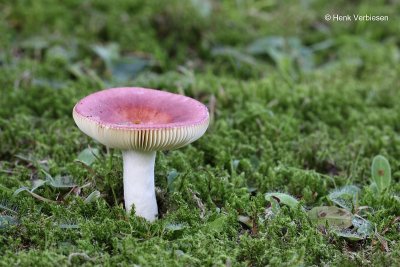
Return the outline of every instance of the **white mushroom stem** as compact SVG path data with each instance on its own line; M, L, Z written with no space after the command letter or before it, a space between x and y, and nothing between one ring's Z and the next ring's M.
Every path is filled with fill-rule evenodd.
M143 217L149 221L154 221L157 217L158 211L155 193L154 178L154 171L156 152L125 151L123 151L123 169L124 195L125 207L128 213L129 213L132 208L133 203L135 207L135 212L137 216Z

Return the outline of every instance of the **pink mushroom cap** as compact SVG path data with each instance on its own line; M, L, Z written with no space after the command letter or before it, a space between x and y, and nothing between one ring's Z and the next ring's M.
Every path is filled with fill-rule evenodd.
M101 143L110 147L126 150L152 151L177 148L189 144L202 136L208 127L209 121L209 115L207 107L195 99L180 95L152 89L132 87L125 88L113 88L94 93L80 100L73 109L73 117L78 127L85 133Z

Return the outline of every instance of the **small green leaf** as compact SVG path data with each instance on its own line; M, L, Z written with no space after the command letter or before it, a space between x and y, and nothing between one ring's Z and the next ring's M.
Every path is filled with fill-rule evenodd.
M0 215L0 229L6 228L7 227L11 225L15 225L19 222L18 221L15 217L7 215Z
M193 6L200 15L205 18L210 16L212 12L212 4L210 0L192 0L189 2L191 2Z
M348 228L352 225L352 221L353 215L348 210L340 208L333 206L321 206L319 207L315 207L309 211L308 210L308 215L310 219L320 226L324 226L327 224L334 228L340 229L344 229Z
M183 234L186 228L190 228L189 227L187 224L183 223L174 223L172 222L165 225L165 230L175 238Z
M373 223L357 215L353 217L352 222L353 226L357 229L357 232L356 233L360 236L364 238L369 237L375 234L375 227Z
M50 203L57 203L57 202L43 197L35 193L30 191L29 188L25 187L20 187L22 188L17 189L13 194L14 197L20 194L20 193L25 191L29 193L30 195L39 200Z
M14 190L13 196L17 196L19 194L24 191L26 191L30 192L29 188L27 187L22 187L20 188L15 191Z
M65 87L66 86L66 82L61 81L57 80L47 79L34 78L31 82L34 86L51 88L56 89L61 89Z
M363 236L370 236L374 234L375 233L375 229L374 225L370 222L366 220L365 220L363 224L357 228L357 233Z
M45 174L47 182L48 181L49 182L54 181L54 179L48 172L43 169L40 170Z
M275 192L273 193L267 193L265 194L265 198L266 200L271 202L271 200L272 198L278 201L278 202L288 206L291 208L296 209L300 202L293 197L289 195L284 193Z
M80 79L84 79L86 76L86 74L83 65L80 63L73 63L75 64L70 64L68 67L68 71L75 77Z
M177 257L181 257L185 255L185 253L181 250L175 250L175 254Z
M175 179L175 178L179 176L179 172L178 172L174 169L173 169L168 173L167 180L168 186L168 190L169 192L173 192L175 191L175 187L174 187L173 183Z
M247 47L246 51L251 54L256 55L270 54L272 50L276 50L280 49L285 46L285 41L283 37L275 36L272 36L268 37L264 37L257 39L253 42Z
M133 79L134 78L142 71L147 67L151 65L151 61L149 59L141 58L134 56L127 56L111 62L111 71L113 78L120 82L125 82Z
M237 220L242 223L244 224L251 229L253 226L253 222L249 216L247 216L239 215Z
M332 201L335 204L350 211L352 211L353 208L358 206L358 202L360 189L356 186L352 185L348 185L333 191L328 195L328 199Z
M267 55L273 60L280 70L287 72L291 72L294 66L296 66L301 70L307 71L311 70L314 66L314 57L313 50L303 45L300 39L296 37L290 37L286 38L279 36L269 36L257 39L249 45L248 45L246 50L248 54L255 55Z
M0 209L13 214L17 214L18 212L17 213L17 209L18 211L17 206L15 206L11 204L6 200L2 200L0 203Z
M65 49L65 48L61 46L55 45L46 51L46 59L48 60L52 60L65 63L71 62L70 61L74 55L75 54L73 49Z
M217 48L213 48L211 51L212 56L217 57L223 57L233 59L236 63L240 63L248 65L257 65L257 62L255 58L251 56L241 52L234 48L228 47L219 47Z
M373 160L371 168L372 176L372 178L376 184L377 187L379 192L380 193L389 188L391 183L391 170L390 165L388 161L384 156L378 155Z
M49 46L49 42L46 37L36 36L31 38L30 38L20 42L20 47L24 49L41 50L46 48Z
M31 192L33 192L38 188L46 184L49 181L38 179L36 179L32 181L32 187Z
M165 230L166 229L170 231L179 231L184 229L188 226L182 223L170 223L165 226Z
M49 181L49 185L55 188L71 188L76 186L76 185L73 181L71 176L56 176L53 180Z
M275 216L280 211L280 207L277 199L273 197L271 197L269 201L270 201L271 205L271 210L272 212L271 216Z
M96 200L100 197L100 192L96 190L97 191L94 191L87 197L86 198L84 201L85 204L87 204L92 202Z
M150 59L129 55L125 56L120 56L120 49L118 44L112 43L107 45L96 45L92 46L92 50L101 58L105 65L107 69L117 81L121 82L125 82L135 78L137 74L152 64Z
M232 171L236 171L239 165L240 161L241 160L231 160L231 169Z
M339 236L347 239L353 241L359 241L365 239L366 237L354 232L348 231L334 231L335 234Z
M77 160L83 163L88 166L89 166L95 162L95 161L99 156L99 150L95 148L86 148L78 155Z
M375 182L371 182L370 187L371 191L376 195L380 194L379 193L379 191L376 183Z
M112 61L113 61L119 58L119 52L120 54L119 45L115 43L110 43L112 44L102 45L94 45L91 47L93 51L96 55L100 57L100 59L104 62L106 66L109 70L111 69Z

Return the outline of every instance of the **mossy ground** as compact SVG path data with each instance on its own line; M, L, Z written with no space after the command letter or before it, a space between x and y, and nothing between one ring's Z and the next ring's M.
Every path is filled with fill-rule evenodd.
M396 266L400 264L400 225L393 221L400 213L400 204L389 196L376 198L369 188L371 160L380 153L389 159L393 171L392 194L400 193L400 17L400 4L396 1L335 1L334 5L323 1L133 1L21 1L0 2L0 202L15 211L0 210L0 215L14 215L18 222L0 228L0 266L106 265L176 266L287 266L320 265L353 266L359 265ZM71 111L77 101L91 92L120 85L158 88L194 97L208 105L213 119L208 131L200 140L182 149L157 153L156 182L161 219L151 224L124 212L122 194L122 163L119 151L108 150L79 131L72 120ZM354 183L363 189L359 204L372 207L367 216L387 240L389 250L384 250L374 237L359 241L346 240L328 231L320 231L301 209L293 210L283 206L278 216L263 220L268 204L263 193L277 191L293 194L307 208L329 203L326 196L333 188ZM69 176L78 185L90 185L72 193L58 204L42 202L23 192L13 197L15 190L45 176L42 169L53 175ZM389 15L389 22L326 22L323 15L327 14ZM88 146L100 149L99 159L86 168L75 159ZM46 186L34 192L54 201L67 192ZM256 227L249 228L237 220L239 214L256 220ZM84 200L94 189L101 191L101 198L86 205Z

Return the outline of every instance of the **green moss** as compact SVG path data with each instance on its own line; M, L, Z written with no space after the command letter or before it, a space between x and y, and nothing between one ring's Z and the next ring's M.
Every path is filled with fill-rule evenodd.
M355 266L359 265L396 266L400 264L399 202L388 193L378 197L371 188L370 166L374 156L381 154L389 160L392 171L391 194L400 195L400 148L399 31L398 2L377 0L370 4L345 1L321 5L315 1L263 1L259 2L169 1L117 1L65 1L58 3L43 1L17 1L2 4L0 67L0 201L0 216L12 216L12 223L0 228L0 266L104 265L179 266L283 266L322 265ZM194 97L208 105L213 120L206 134L193 144L175 151L158 152L155 174L161 219L152 224L124 212L122 193L122 159L119 151L110 151L81 133L72 120L71 113L74 104L85 95L103 88L122 85L153 87ZM359 241L346 240L324 229L318 229L302 210L282 206L277 214L271 215L270 202L263 197L266 192L282 192L292 195L307 209L329 204L327 196L331 190L352 183L361 188L359 204L370 207L362 215L375 224L378 232L386 239L390 251L385 251L375 237ZM32 180L46 178L43 170L52 175L70 176L75 183L85 187L56 204L40 202L25 192L12 196L16 189L31 185ZM118 45L121 58L138 57L152 62L125 81L116 80L93 50L93 45L106 45L111 43ZM333 10L354 13L371 13L390 16L389 22L328 23L322 18ZM99 158L86 168L75 159L88 146L99 149ZM54 201L67 192L45 185L34 192ZM94 190L100 190L101 198L86 205L83 200ZM266 37L272 47L258 47L259 54L253 54L249 46L261 43ZM237 221L239 215L249 219L247 224Z

